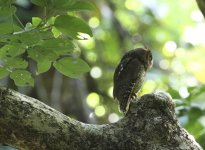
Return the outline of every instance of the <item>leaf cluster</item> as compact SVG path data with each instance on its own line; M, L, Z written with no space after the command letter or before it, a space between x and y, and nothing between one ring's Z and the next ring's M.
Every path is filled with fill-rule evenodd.
M66 76L74 78L78 77L89 70L88 64L73 54L75 49L77 48L76 44L76 40L84 40L92 36L92 31L85 21L73 14L73 11L89 10L94 10L95 8L92 4L86 1L64 0L32 0L33 4L41 7L44 12L44 17L33 17L31 22L26 23L24 26L16 14L15 0L1 0L0 3L0 79L8 76L15 81L16 86L33 86L34 84L33 76L38 75L47 71L51 68L52 65L60 72ZM29 70L30 60L34 60L37 65L37 71L33 75Z

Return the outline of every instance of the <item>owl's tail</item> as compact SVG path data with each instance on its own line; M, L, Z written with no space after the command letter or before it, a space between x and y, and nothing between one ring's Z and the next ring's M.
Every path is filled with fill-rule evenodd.
M126 114L129 109L130 101L129 99L121 99L123 100L119 101L119 106L118 104L120 112L121 112L125 114Z

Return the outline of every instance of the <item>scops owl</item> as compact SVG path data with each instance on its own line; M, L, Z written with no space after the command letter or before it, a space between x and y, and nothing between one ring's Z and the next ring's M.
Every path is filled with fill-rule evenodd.
M119 103L119 107L120 111L126 114L127 110L128 111L131 100L135 98L137 93L140 89L144 80L146 72L149 68L151 68L153 63L153 59L151 51L148 49L141 48L137 48L126 53L122 58L114 73L114 80L113 78L114 84L113 93L114 99L117 99Z

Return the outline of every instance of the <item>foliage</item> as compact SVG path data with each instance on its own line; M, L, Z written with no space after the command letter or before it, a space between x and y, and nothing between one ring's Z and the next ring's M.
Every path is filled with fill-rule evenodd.
M82 59L75 57L73 53L76 48L75 43L75 39L87 39L87 37L92 36L92 32L89 26L81 19L75 15L71 13L72 11L87 10L94 10L94 6L90 3L86 1L64 0L32 0L32 3L41 7L44 9L44 17L33 17L31 22L29 22L24 26L21 22L16 14L15 1L13 0L1 0L0 15L1 22L0 23L0 35L1 33L0 42L1 46L0 51L1 66L0 67L0 77L3 78L8 75L14 80L16 85L20 86L24 86L28 85L33 86L34 84L33 76L29 70L29 65L30 59L33 60L37 63L37 68L36 75L38 75L49 70L52 65L63 74L69 77L76 77L81 75L84 73L89 71L89 67Z

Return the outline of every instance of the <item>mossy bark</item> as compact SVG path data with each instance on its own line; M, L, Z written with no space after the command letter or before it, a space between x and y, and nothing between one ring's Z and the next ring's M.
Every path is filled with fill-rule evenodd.
M23 150L69 150L127 150L125 149L134 150L152 150L156 149L165 150L200 150L202 149L196 142L192 136L180 126L176 118L174 107L171 97L165 93L159 93L147 94L143 96L136 101L131 103L130 108L126 116L117 122L112 124L97 125L91 124L85 124L70 118L57 111L37 100L14 91L1 88L0 91L1 95L0 100L0 142Z

